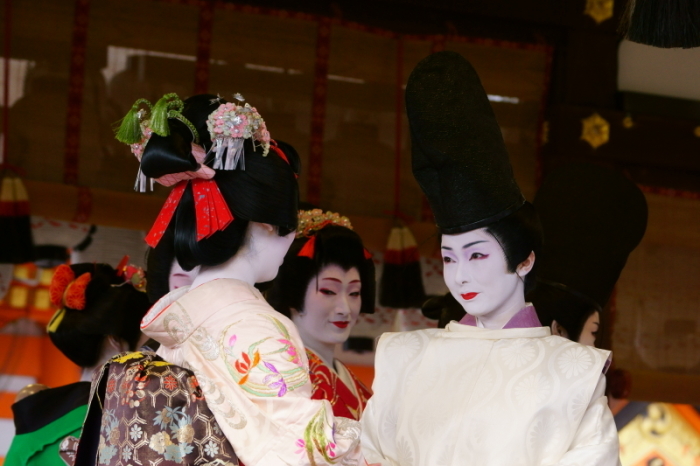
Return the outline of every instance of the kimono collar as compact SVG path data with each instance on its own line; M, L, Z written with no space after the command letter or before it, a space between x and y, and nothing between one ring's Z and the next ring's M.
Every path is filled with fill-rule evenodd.
M531 303L526 303L526 306L520 310L504 325L503 329L525 328L542 327L534 307ZM463 325L477 326L476 317L469 314L467 314L458 322Z
M194 288L184 287L172 291L159 300L149 311L141 322L141 329L143 333L157 341L166 347L175 347L184 341L210 317L223 308L240 302L252 300L264 300L260 292L250 284L234 279L217 279L202 284ZM173 321L177 321L177 332L173 327ZM171 318L170 314L179 314Z

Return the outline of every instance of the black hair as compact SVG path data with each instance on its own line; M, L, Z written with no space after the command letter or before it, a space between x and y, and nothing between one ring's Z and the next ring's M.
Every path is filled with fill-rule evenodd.
M523 278L525 295L535 288L538 260L542 247L543 239L542 228L537 214L532 203L526 202L517 211L485 227L486 232L495 238L501 246L504 252L509 273L515 273L518 265L527 259L532 251L535 255L535 261L532 270Z
M166 230L163 236L155 248L149 248L147 252L146 258L148 278L147 287L147 294L151 303L154 303L170 291L169 278L175 256L174 241L174 224L172 223Z
M434 320L438 320L438 328L445 328L448 323L454 320L459 321L467 314L461 304L456 300L452 294L449 292L442 296L434 296L424 302L421 308L423 315L427 318Z
M543 283L538 283L536 288L527 296L528 301L532 302L542 325L549 327L555 319L566 331L568 339L578 342L585 323L592 314L599 310L598 306L589 300L583 299L563 289Z
M85 291L85 309L79 310L65 307L57 312L51 320L62 318L57 327L48 333L54 345L75 364L82 367L91 367L99 362L104 341L109 336L125 341L131 350L135 350L141 336L140 325L141 320L149 308L150 303L146 293L139 291L123 280L111 266L105 264L83 263L70 266L77 278L87 272L92 275Z
M299 252L310 238L303 237L295 240L286 255L284 261L266 294L269 304L279 312L291 318L291 309L302 310L304 307L304 300L307 289L313 278L317 276L324 267L330 265L337 265L347 271L354 267L359 271L361 286L360 296L362 301L360 313L373 313L375 304L375 272L373 260L365 257L365 249L359 235L348 228L336 225L329 225L319 230L315 235L314 259L298 256Z
M244 170L240 167L234 170L217 170L214 179L234 218L229 226L207 238L197 241L196 220L192 187L188 184L175 211L173 233L174 253L183 270L190 270L199 265L210 266L222 264L234 256L244 242L249 221L271 224L276 226L281 237L297 228L298 188L296 176L300 171L299 156L292 146L281 141L276 142L286 157L286 161L272 150L265 157L262 146L247 138L244 142L243 160ZM164 137L153 134L145 148L141 161L141 170L147 177L156 178L169 174L198 170L199 167L191 151L194 136L188 126L176 119L170 118L168 122L171 135ZM213 95L196 95L185 100L182 115L192 123L198 132L199 143L207 152L213 145L206 125L207 117L226 101ZM203 163L209 166L213 164L214 158L211 153Z

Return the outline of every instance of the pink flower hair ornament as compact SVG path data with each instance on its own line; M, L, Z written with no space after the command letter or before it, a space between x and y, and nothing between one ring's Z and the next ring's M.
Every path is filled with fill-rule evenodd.
M215 153L214 169L233 170L240 164L241 169L245 169L243 153L244 139L252 139L255 148L256 144L263 148L263 156L267 156L270 149L270 134L263 119L255 107L251 107L248 103L241 105L230 102L221 104L215 111L210 114L207 120L207 126L213 143L210 153ZM245 99L238 93L233 96L242 103Z

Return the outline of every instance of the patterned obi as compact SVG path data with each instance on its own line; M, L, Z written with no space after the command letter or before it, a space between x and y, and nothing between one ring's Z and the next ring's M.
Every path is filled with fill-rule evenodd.
M77 453L76 465L106 465L111 466L156 464L160 466L185 465L239 466L239 461L232 447L222 432L206 403L196 378L192 371L168 363L151 351L142 351L121 354L111 359L94 377L87 416Z

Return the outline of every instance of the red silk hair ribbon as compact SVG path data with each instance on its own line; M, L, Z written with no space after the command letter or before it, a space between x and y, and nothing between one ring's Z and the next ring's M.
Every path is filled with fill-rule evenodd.
M300 257L305 257L313 259L315 252L315 246L316 236L311 236L306 242L297 255Z
M152 247L156 247L166 230L184 193L188 182L191 182L195 203L197 241L210 237L216 232L226 228L234 218L214 179L203 179L197 178L192 180L185 180L178 183L170 193L155 222L145 239L147 244Z

